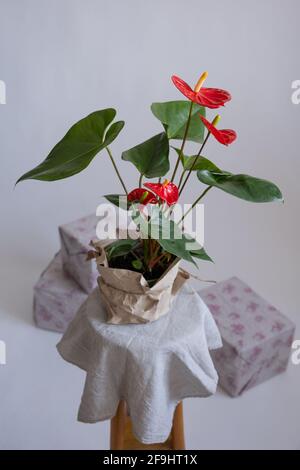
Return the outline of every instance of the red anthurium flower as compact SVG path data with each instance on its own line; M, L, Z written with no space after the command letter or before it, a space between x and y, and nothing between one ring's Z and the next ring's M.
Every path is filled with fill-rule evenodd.
M138 202L144 205L151 204L156 204L157 200L154 194L142 188L137 188L133 190L127 195L127 197L128 201L133 202Z
M172 76L172 80L174 84L184 96L185 96L190 100L202 106L213 109L222 106L227 102L231 100L231 94L225 90L214 88L203 88L202 86L208 75L205 71L201 76L196 85L194 90L184 81L180 78L174 75Z
M168 205L172 205L176 203L178 199L179 195L178 189L176 185L168 180L165 180L164 183L145 183L144 186L148 188L160 198L164 201L166 201Z
M227 146L235 141L237 137L237 135L235 131L230 129L225 129L219 130L215 127L215 123L219 120L219 116L216 117L212 123L210 123L207 119L200 115L200 117L203 123L208 130L220 143Z

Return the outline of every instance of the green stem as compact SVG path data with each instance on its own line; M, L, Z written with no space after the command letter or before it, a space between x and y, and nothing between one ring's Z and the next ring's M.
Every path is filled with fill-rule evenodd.
M209 131L201 147L200 148L198 153L194 158L192 165L184 182L183 183L181 188L179 192L179 196L180 196L193 170L198 158L200 155L204 147L205 146L210 135L210 133ZM184 171L181 178L181 183L183 178L184 173L188 170L184 170ZM179 186L180 188L180 185Z
M107 145L106 149L110 158L117 175L122 186L126 194L127 196L128 194L128 192L120 174L114 159L110 150L108 146Z
M187 121L185 130L183 138L182 143L178 157L176 163L171 179L171 182L173 182L179 165L180 161L182 157L183 151L187 136L190 124L192 113L193 106L193 102L191 101L188 118Z
M143 174L140 174L139 181L139 189L140 187L141 189L142 185Z
M194 202L192 205L179 221L178 224L180 224L185 218L193 209L206 194L212 187L213 186L208 186L200 195Z
M143 266L144 264L142 258L135 253L134 250L131 250L132 255L138 260L142 262Z
M184 170L182 171L178 185L178 189L180 189L181 183L182 185L183 178L187 170L186 169L182 169Z

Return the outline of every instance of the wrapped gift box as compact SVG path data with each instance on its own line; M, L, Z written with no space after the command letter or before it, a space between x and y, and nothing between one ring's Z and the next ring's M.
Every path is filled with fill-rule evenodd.
M91 248L89 244L91 240L96 238L96 226L99 219L95 215L91 215L82 218L70 223L59 226L59 231L61 243L61 251L63 267L66 272L77 282L86 293L90 293L97 284L98 271L94 260L87 261L87 253Z
M87 297L87 295L68 274L63 271L61 253L59 252L54 258L41 276L34 288L34 316L37 326L42 328L60 332L64 332L68 325L75 315L81 305Z
M63 266L64 270L71 275L86 293L90 293L97 285L97 279L99 275L96 264L94 260L87 260L87 253L92 249L90 245L91 240L96 239L97 241L96 230L97 223L101 220L95 215L90 215L70 223L59 226L59 231L61 243L61 250ZM116 238L127 238L127 212L120 210L118 214L116 233ZM109 214L105 217L106 223L110 220L113 224L114 218L113 214ZM103 239L103 245L111 243L112 240L108 239L105 242Z
M293 323L283 315L273 306L258 295L247 285L238 278L234 277L226 281L221 282L200 291L200 295L212 313L221 333L223 343L223 347L216 351L212 351L212 356L219 375L219 384L232 396L238 396L244 391L284 371L287 367L295 328Z

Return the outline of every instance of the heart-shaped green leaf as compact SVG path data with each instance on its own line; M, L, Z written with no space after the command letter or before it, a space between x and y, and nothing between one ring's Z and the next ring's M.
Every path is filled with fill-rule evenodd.
M204 249L205 248L201 248L197 250L191 250L190 252L192 256L193 257L195 258L204 260L209 261L213 261L209 255L208 255Z
M187 261L191 262L196 265L193 257L205 260L211 260L199 243L191 237L183 233L181 229L173 220L166 218L160 207L154 206L149 209L150 220L146 220L145 216L141 214L137 205L132 205L133 211L132 218L145 238L150 237L157 240L163 249L167 252Z
M258 203L277 201L282 201L283 199L280 189L272 182L243 174L234 175L227 172L214 172L206 170L196 172L200 181L205 184L210 186L214 186L230 194L247 201Z
M123 128L125 123L124 121L118 121L114 123L108 128L108 129L105 135L105 138L103 143L104 147L105 147L111 144L117 137Z
M193 171L200 170L205 170L214 171L216 172L221 171L215 164L206 158L202 156L196 156L196 162L195 160L195 156L183 156L183 165L184 169L189 170L193 167Z
M206 170L220 172L222 171L212 162L206 158L202 156L196 156L198 155L190 156L182 155L181 157L181 161L184 169L186 170L190 170L193 165L193 171L200 170ZM173 148L177 153L177 155L180 155L180 149L173 147ZM196 161L194 165L194 163L196 157Z
M125 256L130 253L133 249L137 247L140 242L139 240L127 239L123 239L125 240L118 240L110 244L106 249L106 253L109 260L113 258L121 256Z
M169 142L166 133L163 132L132 148L122 153L122 159L133 163L141 174L148 178L160 177L165 175L169 170Z
M185 247L185 241L182 237L179 227L172 221L167 219L158 208L154 208L151 212L151 221L147 221L144 216L138 210L137 206L135 206L133 211L132 218L137 225L144 238L150 237L157 240L161 246L165 251L195 264L194 260L189 252Z
M110 195L106 195L102 196L105 197L108 201L116 206L121 208L127 211L130 205L128 201L127 200L127 196L125 195L111 194Z
M153 103L151 106L152 114L161 121L165 128L169 139L183 139L190 109L190 102L186 101L169 101L171 102ZM187 139L188 140L200 143L203 142L204 134L204 126L199 116L200 115L205 116L205 108L193 103L192 114Z
M116 112L112 107L94 112L82 119L72 126L60 142L58 142L44 161L36 167L19 178L17 182L28 179L33 179L47 181L53 181L69 177L78 173L88 166L97 153L108 145L118 136L124 125L124 121L117 122L108 127L115 117Z

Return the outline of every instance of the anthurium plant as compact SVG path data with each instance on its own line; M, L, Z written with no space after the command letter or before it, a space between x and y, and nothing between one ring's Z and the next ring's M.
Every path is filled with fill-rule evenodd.
M106 152L113 166L123 193L106 195L106 199L116 206L120 206L120 200L131 215L141 234L140 238L115 241L107 247L107 257L110 267L128 269L141 272L151 285L155 282L170 265L178 258L194 263L198 260L211 260L204 249L188 234L184 232L183 223L187 213L176 223L172 216L174 205L177 204L190 179L196 177L199 183L199 192L188 212L194 208L213 187L246 201L257 203L282 201L282 195L278 187L269 181L244 174L234 174L219 167L203 155L203 150L211 136L221 145L229 147L237 138L235 130L218 128L221 115L217 114L210 119L206 118L206 109L212 110L222 107L232 99L230 93L222 89L203 87L207 75L206 71L201 76L193 89L184 81L176 76L172 76L173 85L185 96L184 100L152 103L151 112L162 123L162 132L123 152L121 158L133 164L139 172L137 187L128 191L111 150L110 146L124 128L124 121L115 121L116 110L111 108L95 111L72 126L64 137L55 146L43 162L19 178L18 182L29 179L53 181L69 177L78 173L87 167L98 153ZM185 146L187 141L194 142L199 148L191 155L186 155ZM174 167L170 169L170 150L174 155ZM178 139L182 143L176 146Z

